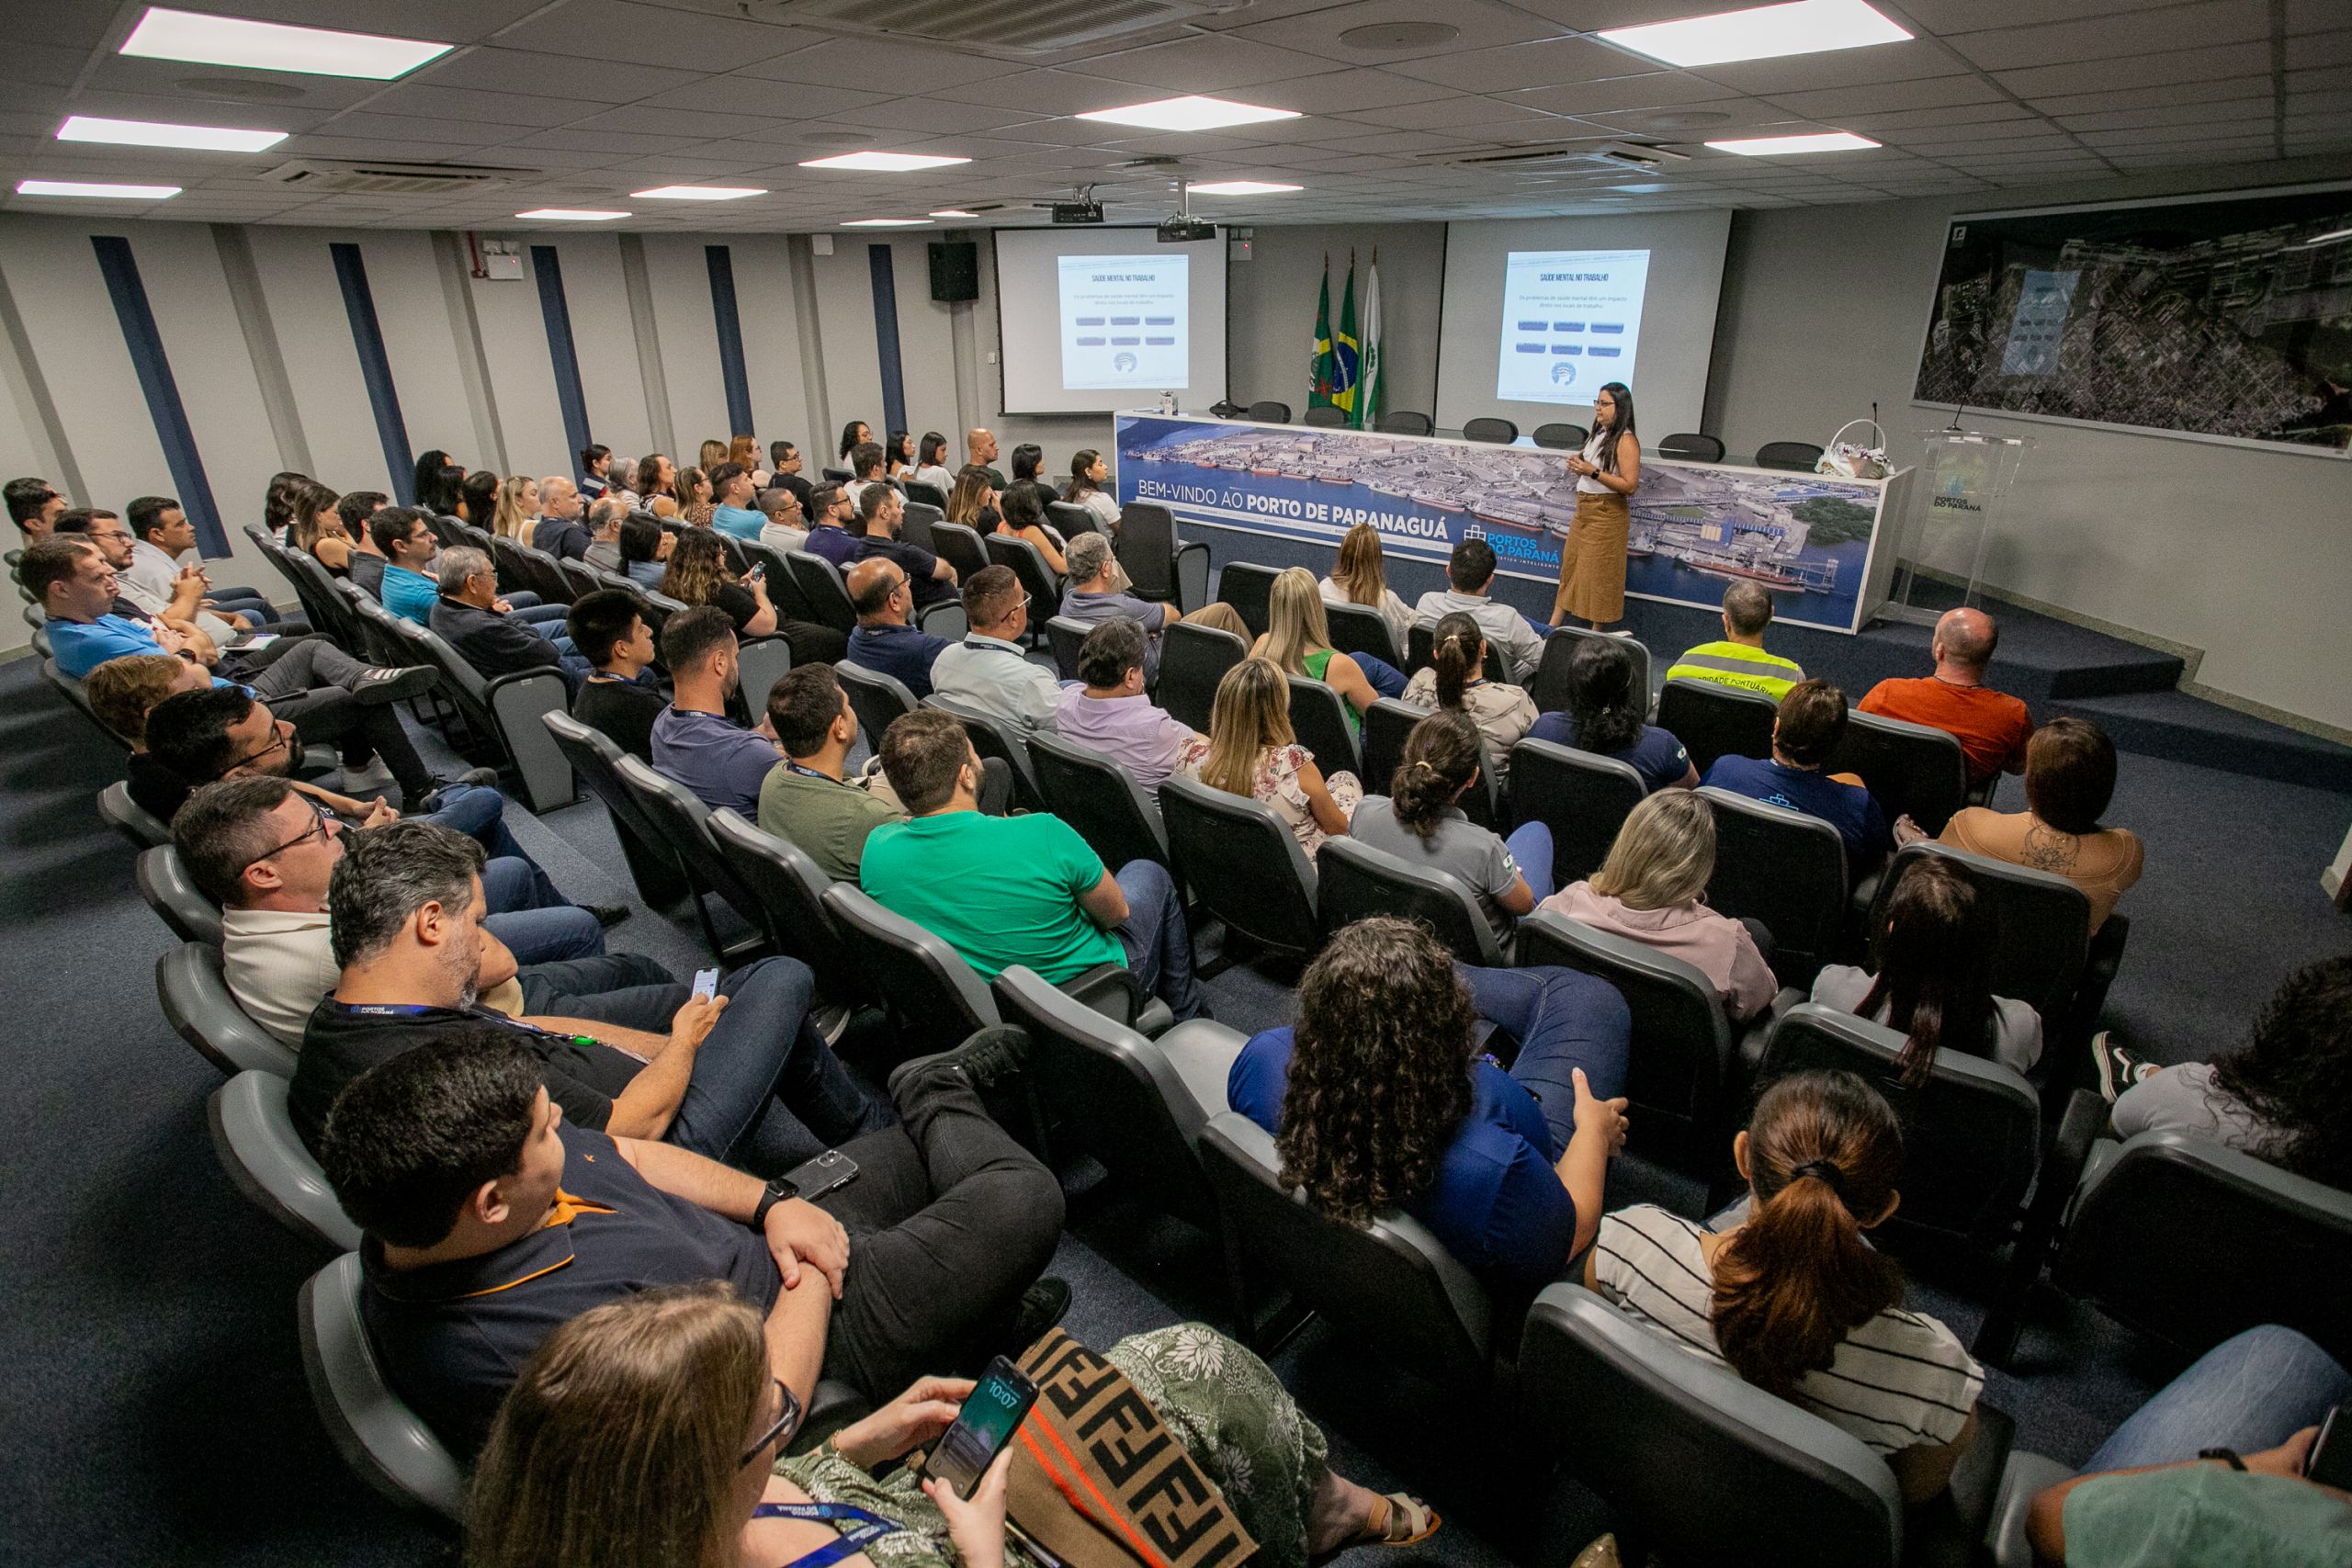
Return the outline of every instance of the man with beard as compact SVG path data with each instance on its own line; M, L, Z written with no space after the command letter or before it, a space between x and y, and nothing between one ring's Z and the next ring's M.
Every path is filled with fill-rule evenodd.
M741 686L738 643L730 617L717 606L701 606L670 616L661 635L662 651L673 680L673 703L655 721L652 737L652 766L683 785L713 809L729 806L748 819L756 819L761 789L769 773L784 762L782 753L772 735L741 728L727 716L728 701Z

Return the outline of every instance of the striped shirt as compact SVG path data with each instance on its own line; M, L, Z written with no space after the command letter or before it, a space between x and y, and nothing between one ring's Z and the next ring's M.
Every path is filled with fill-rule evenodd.
M1807 1371L1797 1385L1794 1403L1852 1435L1879 1453L1951 1443L1965 1426L1984 1380L1982 1370L1946 1325L1924 1314L1889 1308L1841 1341L1827 1369ZM1595 1280L1604 1296L1712 1361L1724 1365L1711 1322L1713 1281L1702 1245L1703 1226L1653 1205L1637 1205L1603 1216L1596 1245Z

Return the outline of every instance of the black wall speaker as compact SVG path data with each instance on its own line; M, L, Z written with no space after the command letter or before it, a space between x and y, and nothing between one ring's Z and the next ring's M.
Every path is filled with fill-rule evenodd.
M942 302L971 301L978 299L977 243L972 242L933 242L928 246L932 300Z

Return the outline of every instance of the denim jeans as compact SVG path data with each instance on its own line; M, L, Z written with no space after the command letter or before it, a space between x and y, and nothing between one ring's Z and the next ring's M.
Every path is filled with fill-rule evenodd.
M1126 954L1127 964L1146 992L1166 1001L1179 1021L1207 1015L1206 1004L1193 976L1191 940L1176 888L1166 868L1149 860L1136 860L1119 867L1114 877L1128 903L1128 919L1114 931Z
M492 859L508 858L519 861L527 868L533 895L529 903L514 907L536 908L561 908L568 903L515 840L503 819L506 801L501 791L489 786L451 784L442 789L440 809L424 819L460 831L480 842Z
M509 949L519 966L598 957L605 953L603 930L591 911L575 908L523 908L498 913L494 906L483 927Z
M1583 1068L1592 1095L1606 1100L1623 1093L1630 1046L1630 1009L1617 990L1605 980L1567 967L1490 968L1457 964L1457 972L1469 987L1479 1016L1512 1035L1520 1048L1510 1073L1537 1098L1555 1141L1546 1156L1556 1162L1575 1131L1573 1069Z
M2332 1406L2352 1397L2352 1376L2316 1344L2294 1330L2273 1325L2248 1329L2210 1350L2144 1404L2107 1439L2083 1468L2086 1473L2189 1461L2203 1448L2227 1447L2246 1454L2275 1447L2303 1427L2319 1424Z
M663 1141L724 1162L767 1115L770 1136L763 1142L785 1163L761 1175L775 1175L852 1138L890 1124L888 1104L868 1096L808 1021L815 981L808 966L792 958L763 959L722 977L718 990L729 1003L697 1053L690 1081ZM769 1100L777 1101L779 1114L768 1114Z
M1531 820L1514 830L1505 841L1538 904L1554 894L1554 840L1548 826L1541 821Z
M594 956L522 965L518 975L526 1015L583 1018L658 1035L666 1034L676 1013L692 993L654 959L637 953L601 953Z
M1405 674L1376 656L1360 652L1350 655L1379 696L1402 699L1408 681Z

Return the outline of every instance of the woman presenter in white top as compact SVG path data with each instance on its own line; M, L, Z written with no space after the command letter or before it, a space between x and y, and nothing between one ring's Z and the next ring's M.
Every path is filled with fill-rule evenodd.
M1629 498L1640 482L1640 458L1632 394L1623 383L1611 382L1595 394L1593 432L1581 453L1566 459L1567 468L1577 478L1577 504L1572 527L1562 547L1559 584L1549 624L1559 626L1570 615L1588 620L1597 631L1623 618L1630 515Z

